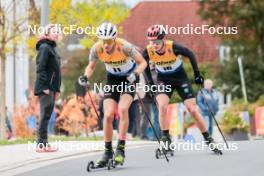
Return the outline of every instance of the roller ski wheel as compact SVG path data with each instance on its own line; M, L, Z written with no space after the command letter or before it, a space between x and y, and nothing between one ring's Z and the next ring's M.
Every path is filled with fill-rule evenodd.
M167 157L168 155L172 157L173 155L174 157L174 151L169 149L166 150L166 148L162 149L162 150L159 148L155 150L155 157L158 159L162 157L160 156L164 156L166 154ZM171 143L172 142L170 136L163 135L160 140L161 141L165 144L166 144L167 142L169 147Z
M109 162L108 166L110 169L109 170L112 168L117 168L115 167L119 164L113 159L112 158Z
M112 158L111 161L111 165L114 169L116 166L116 164L114 160Z
M160 158L162 154L161 155L161 150L160 149L156 149L155 154L156 159L159 159Z
M214 154L219 155L223 155L222 151L218 149L213 149L212 152L213 150Z
M91 172L92 170L106 168L109 170L110 170L112 166L112 162L111 164L110 160L104 165L96 163L95 165L94 161L90 161L87 166L87 172Z
M87 172L89 172L94 169L95 169L95 166L93 161L90 161L87 166Z
M160 159L163 155L164 157L164 152L166 155L167 157L168 155L172 157L174 156L174 151L172 150L166 150L168 151L165 150L163 151L158 148L158 149L155 150L155 155L156 159Z
M175 156L174 155L174 151L171 151L169 152L171 157Z
M111 170L111 168L115 168L116 166L113 159L111 159L108 161L107 168L109 170Z
M95 165L95 162L94 161L90 161L87 166L87 171L89 172L95 169L107 168L105 167L109 168L110 165L110 169L109 170L111 169L111 165L112 166L110 162L113 157L113 151L105 151L105 152L102 157L102 158L97 161Z
M87 172L91 172L92 170L106 168L104 167L108 167L108 164L104 165L101 165L97 163L95 165L94 161L90 161L87 166Z

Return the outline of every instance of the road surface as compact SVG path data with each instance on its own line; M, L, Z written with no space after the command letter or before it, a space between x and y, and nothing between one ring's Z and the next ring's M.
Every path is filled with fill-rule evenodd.
M248 176L252 175L257 176L264 176L264 171L263 167L264 161L264 140L260 140L256 141L252 141L238 142L238 150L234 151L225 151L223 156L214 155L209 150L201 151L175 151L175 156L170 158L170 162L168 163L163 159L156 160L154 153L156 146L148 146L126 150L126 160L125 164L109 171L106 169L89 172L86 172L86 165L89 160L96 160L100 155L89 156L65 161L33 170L19 175L20 176L49 176L47 175L56 176L83 176L87 175L92 176Z

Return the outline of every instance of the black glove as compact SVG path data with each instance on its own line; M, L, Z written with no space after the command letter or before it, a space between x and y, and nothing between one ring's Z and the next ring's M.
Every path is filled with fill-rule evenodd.
M138 82L139 82L139 75L136 73L134 72L132 73L127 76L127 81L128 79L129 83L134 84Z
M199 71L195 72L195 83L199 85L202 85L203 87L204 79L202 75L201 75Z
M79 77L78 82L81 86L88 86L89 84L88 77L84 75L83 75Z

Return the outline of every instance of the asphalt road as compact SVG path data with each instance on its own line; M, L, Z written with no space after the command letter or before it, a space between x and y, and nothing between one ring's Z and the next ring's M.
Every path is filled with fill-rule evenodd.
M96 160L100 155L89 156L71 160L65 161L33 170L19 175L22 176L84 176L88 175L93 176L178 176L251 176L264 176L264 171L263 167L264 161L264 143L263 139L258 141L252 141L238 142L238 150L234 151L225 151L223 155L221 156L213 154L209 150L201 151L175 151L175 156L170 158L170 162L168 163L163 159L156 160L154 153L156 146L150 146L132 149L128 149L126 153L126 160L125 164L109 171L107 169L97 170L90 172L86 172L86 165L89 160Z

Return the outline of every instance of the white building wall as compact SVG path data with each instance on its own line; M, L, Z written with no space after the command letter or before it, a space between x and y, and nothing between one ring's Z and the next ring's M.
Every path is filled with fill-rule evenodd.
M25 46L26 41L20 40L22 41L18 41L17 46L16 61L16 65L14 69L14 65L14 58L12 53L13 52L7 53L7 57L5 65L6 67L6 104L8 108L8 110L12 112L13 111L14 101L14 86L15 84L16 100L17 105L27 105L27 101L26 94L25 94L29 87L29 58L27 53L26 44ZM19 0L21 1L15 1L17 2L16 9L17 16L15 17L18 19L26 18L28 7L28 1L24 0ZM9 19L10 24L12 24L13 16L13 7L11 7L9 12L7 15L8 21ZM10 4L11 0L8 0L0 2L4 4ZM14 70L15 68L16 70L16 82L14 85ZM8 43L8 48L12 49L12 41ZM27 36L27 32L26 32L22 34L22 38L26 38ZM28 26L25 22L24 27Z

